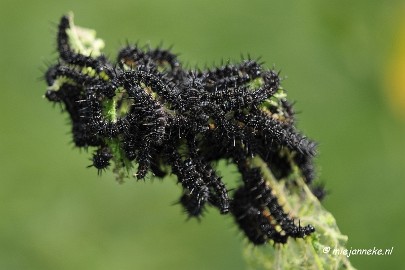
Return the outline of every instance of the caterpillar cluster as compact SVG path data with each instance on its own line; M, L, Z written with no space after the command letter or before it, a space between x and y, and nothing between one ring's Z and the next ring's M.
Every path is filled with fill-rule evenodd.
M135 169L134 177L144 179L148 172L162 178L169 173L174 173L183 189L179 202L190 217L200 217L207 205L217 208L223 214L230 214L251 242L258 245L272 241L276 243L286 243L288 238L303 238L316 230L310 225L302 226L284 211L275 193L263 177L262 172L252 164L252 158L259 157L266 163L276 179L285 179L297 169L307 184L311 185L315 176L312 160L316 153L316 144L295 129L293 105L287 101L277 72L264 68L262 64L252 59L246 59L237 64L228 63L220 67L202 71L183 68L176 55L162 48L144 48L129 45L119 51L116 62L111 62L103 55L95 56L84 54L74 49L70 41L69 30L73 27L71 17L63 16L58 26L57 43L59 58L56 64L49 67L44 77L49 86L45 96L49 101L61 104L70 117L74 145L80 148L95 148L91 166L101 172L114 164L114 172L121 178L126 176L130 170ZM239 187L231 194L215 169L216 162L224 159L236 164L242 179ZM314 194L323 197L325 193L322 187L314 186Z

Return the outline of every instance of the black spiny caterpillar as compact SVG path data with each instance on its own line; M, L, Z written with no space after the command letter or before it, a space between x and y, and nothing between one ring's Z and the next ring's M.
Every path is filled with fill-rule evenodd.
M231 214L252 243L258 245L272 241L276 243L285 243L289 237L303 238L316 230L310 225L302 226L284 211L275 192L263 176L261 170L252 164L253 157L264 161L276 179L286 179L297 170L307 184L311 185L314 175L312 160L316 152L316 144L298 132L294 126L294 111L281 86L278 73L263 67L261 63L251 59L242 60L239 64L227 64L217 68L203 71L185 69L171 51L158 48L140 48L136 46L128 46L120 50L116 62L111 62L94 48L87 50L78 48L72 40L78 37L70 16L64 16L60 21L57 38L59 57L57 63L49 68L45 75L48 89L45 95L49 101L61 104L70 117L74 144L80 148L94 148L93 165L100 173L113 164L118 180L128 176L133 168L137 179L143 179L149 171L156 177L164 177L169 169L177 178L183 189L180 202L190 217L199 217L207 204L216 208L223 214ZM231 195L215 169L216 162L224 159L236 164L242 179L240 186ZM314 187L315 194L326 194L318 187ZM289 185L295 186L293 179Z

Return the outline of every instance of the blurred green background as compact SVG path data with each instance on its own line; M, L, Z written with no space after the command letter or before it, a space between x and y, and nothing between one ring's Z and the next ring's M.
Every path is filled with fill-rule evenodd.
M269 67L276 66L287 79L282 82L299 112L299 128L320 143L320 154L317 162L320 177L330 192L324 205L336 218L341 231L349 237L348 248L394 248L392 256L353 256L350 261L359 269L405 269L405 262L401 256L405 251L405 195L405 59L405 42L401 43L401 30L405 35L405 5L399 1L273 1L151 1L16 1L0 0L0 73L1 79L0 102L0 269L246 269L241 253L244 241L230 217L222 217L214 210L210 210L201 222L186 219L179 206L172 206L181 192L174 179L138 181L129 178L124 185L117 184L110 172L99 177L94 169L88 169L90 154L72 147L67 117L43 98L46 86L41 77L48 64L57 58L55 46L56 25L61 15L74 10L76 24L98 30L97 35L106 41L106 53L114 59L117 51L126 41L157 45L162 41L168 46L174 43L174 51L181 54L181 60L190 66L219 64L222 59L240 60L240 53L262 58ZM232 170L223 169L225 177L234 182Z

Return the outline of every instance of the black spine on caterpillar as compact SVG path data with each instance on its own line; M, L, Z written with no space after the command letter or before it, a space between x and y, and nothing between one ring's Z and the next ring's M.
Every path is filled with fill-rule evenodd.
M136 159L138 163L138 169L136 173L136 177L139 181L139 179L144 179L146 175L149 170L151 161L151 155L152 147L150 142L148 141L144 141L144 142L140 144L140 145Z
M187 140L189 151L189 155L195 161L197 171L201 174L205 183L209 189L209 195L208 202L213 205L220 210L221 214L225 214L229 212L229 201L228 191L225 185L210 164L206 161L201 158L201 154L198 148L196 138L188 134Z
M71 48L69 44L69 38L67 32L67 30L71 28L70 21L68 16L63 16L60 21L58 28L57 43L58 51L61 59L70 64L85 67L89 67L93 68L99 72L104 71L110 78L113 74L113 70L106 60L105 56L101 56L97 58L94 58L90 56L86 56L82 54L74 52Z
M169 76L177 84L181 82L185 75L180 63L177 58L177 55L173 54L170 50L165 50L160 48L156 48L154 49L149 49L146 53L146 54L154 64L165 72L167 72L167 76ZM168 64L171 68L168 70L166 70L166 65L164 64Z
M50 66L46 72L44 76L46 82L48 86L52 86L54 82L56 77L57 77L55 73L56 73L60 65L61 64L57 64ZM50 101L52 101L51 99Z
M262 68L260 64L253 60L245 60L239 65L228 64L219 68L214 69L203 72L199 72L199 77L203 78L205 83L207 84L207 90L210 92L215 92L219 89L229 88L241 86L259 77L262 72Z
M312 156L304 155L300 153L297 153L294 157L293 159L296 164L299 168L304 180L307 184L311 184L316 175L313 163L313 159Z
M256 114L251 113L248 115L246 115L240 118L246 125L251 127L261 132L261 136L273 139L280 145L285 146L291 149L308 156L316 156L316 143L310 140L306 137L300 134L291 126L286 126L282 123L268 116L264 112L259 112Z
M82 73L73 67L61 65L57 65L51 68L52 70L47 75L47 80L52 81L53 81L59 77L65 77L69 79L75 84L83 87L86 86L95 86L93 87L104 85L105 83L103 80L96 77L92 77Z
M262 71L260 73L263 80L263 85L256 89L251 89L248 85L244 84L240 84L235 81L234 85L225 85L221 87L217 87L210 95L210 99L218 104L220 104L222 109L227 112L240 110L245 108L250 109L251 107L255 107L259 105L264 101L274 95L274 93L278 90L279 86L279 79L277 74L273 71Z
M185 193L181 196L179 201L180 203L183 207L189 218L194 217L198 218L203 214L203 210L205 210L201 207L201 203L198 197L194 196L187 190L185 190Z
M102 147L104 148L98 149L93 155L93 159L92 157L93 164L87 167L89 167L94 166L98 171L99 176L103 170L107 168L110 164L110 161L113 156L110 152L110 150L106 147Z
M127 46L123 48L118 52L117 61L117 62L120 66L122 69L124 64L132 68L133 68L140 64L145 64L146 60L146 55L141 49L136 46Z
M170 66L172 70L177 69L179 69L181 66L180 62L177 60L177 56L168 50L166 50L159 48L155 48L157 49L148 49L147 54L150 58L151 59L159 64L160 63L167 62Z
M190 204L185 207L187 212L191 216L199 216L202 212L205 204L208 199L209 195L209 190L198 172L194 163L191 159L187 159L183 161L180 155L176 150L172 150L173 152L169 157L169 162L172 167L172 171L178 176L178 180L186 191L189 197L187 200Z
M87 123L88 118L83 117L83 111L88 110L86 98L80 86L76 86L68 83L63 83L60 87L58 91L48 90L46 94L48 100L52 95L52 99L56 102L63 102L65 110L69 113L70 119L72 123L72 127L73 141L77 147L98 146L100 145L101 141L97 135L93 132L89 132L88 121Z
M249 194L244 187L240 187L235 193L233 199L231 203L231 211L234 216L237 223L242 230L251 242L256 245L261 245L266 243L270 240L272 240L276 243L286 243L288 237L279 233L274 227L271 223L269 217L264 214L264 210L256 207L252 205Z
M292 104L289 102L284 98L280 99L280 100L284 114L285 118L285 120L289 125L293 125L295 121L295 112L293 108L293 104Z

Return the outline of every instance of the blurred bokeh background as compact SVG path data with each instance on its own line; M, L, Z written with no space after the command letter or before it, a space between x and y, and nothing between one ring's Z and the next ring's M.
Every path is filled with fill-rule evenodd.
M175 52L181 53L181 60L190 66L219 64L222 59L240 60L240 53L262 58L269 67L275 66L286 78L283 82L291 100L295 100L299 116L299 128L320 143L320 154L317 163L320 177L330 192L323 205L334 215L342 232L349 236L348 248L394 248L392 256L353 256L350 261L359 269L405 269L405 262L402 257L405 251L405 150L405 6L403 1L320 1L196 1L179 0L171 1L22 1L0 0L0 124L0 269L246 269L242 254L244 240L230 217L222 217L213 209L199 222L193 220L187 221L179 206L172 206L181 192L174 179L138 181L130 179L120 186L110 172L99 177L94 169L88 169L90 154L72 148L67 117L43 98L46 86L41 77L48 64L57 58L55 46L56 24L63 13L74 11L76 25L97 29L97 35L105 40L107 54L114 58L116 52L126 41L157 45L162 42L168 46L173 44ZM232 171L224 168L223 175L234 182Z

